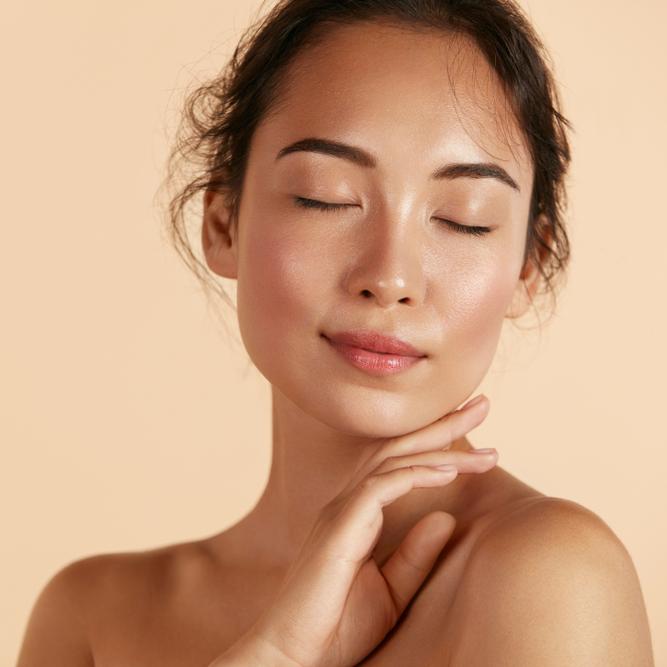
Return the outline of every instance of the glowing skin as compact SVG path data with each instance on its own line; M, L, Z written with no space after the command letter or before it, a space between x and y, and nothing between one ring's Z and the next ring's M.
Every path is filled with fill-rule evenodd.
M253 137L242 198L238 236L228 233L229 214L221 194L206 193L202 238L207 263L219 275L236 279L240 328L249 356L272 386L273 455L268 482L257 505L236 524L211 537L145 551L87 557L61 570L40 595L18 667L48 664L87 665L284 665L275 654L244 653L244 639L267 608L296 621L283 635L298 648L317 626L332 635L326 612L337 578L321 567L320 587L307 586L315 576L295 582L291 606L274 605L287 570L324 506L361 475L371 454L395 451L393 438L416 431L422 447L425 428L440 435L443 424L433 424L472 395L492 363L504 319L526 311L538 272L522 265L533 173L527 154L496 78L479 53L466 42L435 33L373 24L338 28L292 63L281 104L263 121ZM385 616L377 603L379 577L371 579L372 568L395 562L411 576L429 569L415 564L434 535L428 523L418 547L394 552L409 530L435 509L455 517L455 526L426 580L392 632L359 666L374 667L420 665L548 667L653 666L648 622L637 575L625 547L599 517L574 502L544 496L497 466L472 472L466 465L452 483L411 489L383 509L382 532L361 574L347 639L368 639L366 629ZM320 335L353 328L374 329L403 338L430 356L402 373L374 377L344 361ZM275 158L284 147L310 136L356 145L376 157L376 168L366 168L331 155L297 152ZM430 179L432 171L453 162L491 162L502 167L519 190L492 178ZM480 462L463 436L438 456ZM354 205L336 212L298 207L294 197ZM457 231L437 218L493 230L478 236ZM236 447L220 423L220 447ZM323 604L317 608L302 603L308 596ZM486 443L504 451L506 443Z
M309 437L332 444L336 459L347 445L359 451L359 438L384 437L409 432L434 420L463 401L481 381L493 358L503 320L519 282L532 178L529 165L518 164L499 141L481 148L460 123L444 74L448 52L443 37L422 35L415 49L415 34L373 29L359 41L358 28L341 31L298 63L285 106L259 128L253 142L241 207L238 265L238 312L242 336L250 357L271 384L302 412L321 424ZM318 333L362 326L383 331L397 331L432 357L409 374L373 381L334 362ZM326 137L363 147L378 156L378 168L366 170L338 158L310 153L296 153L274 160L278 150L288 143L309 136ZM445 162L497 161L497 157L521 185L521 194L492 179L458 179L451 182L428 182L430 172ZM458 92L464 116L480 114L467 67L462 67ZM361 207L329 212L296 208L292 196L357 204ZM447 228L433 216L496 228L484 237L475 237ZM291 444L304 438L292 431L281 433Z
M481 55L467 41L375 24L340 28L293 62L281 104L261 123L253 137L240 209L238 238L228 239L223 231L227 222L221 196L208 196L203 238L208 265L220 275L238 279L237 302L241 335L252 361L273 386L273 461L263 498L244 522L258 559L278 568L290 561L318 509L334 495L376 439L408 433L436 420L466 400L482 380L494 355L505 316L524 312L535 272L520 278L532 182L532 166L509 113L499 84ZM364 327L396 334L430 355L428 359L402 374L373 378L339 360L319 334ZM431 504L463 514L505 474L497 469L479 477L464 475L446 488L415 490L385 510L385 531L374 553L383 555ZM359 146L376 157L376 168L361 167L339 157L299 151L275 159L282 147L310 136ZM518 185L519 191L494 178L429 179L432 171L450 162L493 162L503 167ZM298 207L294 197L356 205L336 212ZM455 230L436 218L493 229L480 237ZM470 448L464 437L453 448Z

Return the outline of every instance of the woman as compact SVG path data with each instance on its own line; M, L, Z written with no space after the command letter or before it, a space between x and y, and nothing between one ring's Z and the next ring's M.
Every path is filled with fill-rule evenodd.
M188 102L185 130L173 158L204 159L202 173L173 198L171 210L176 246L202 278L204 269L237 282L237 315L247 353L272 386L273 456L268 484L256 506L236 525L206 539L139 553L99 555L72 563L52 577L34 606L18 665L277 665L294 666L393 665L634 666L653 664L648 624L637 575L626 549L602 519L575 502L546 496L498 467L497 450L476 450L466 436L487 416L491 401L482 395L458 409L480 383L492 361L504 320L524 315L542 289L549 294L568 263L569 245L563 222L564 180L570 158L564 118L539 39L516 6L501 0L284 0L243 40L223 76L196 90ZM182 213L194 195L203 194L202 243L205 267L188 244Z

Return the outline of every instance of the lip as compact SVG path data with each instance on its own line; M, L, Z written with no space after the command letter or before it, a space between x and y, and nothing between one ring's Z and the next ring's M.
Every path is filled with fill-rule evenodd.
M417 364L429 355L422 354L411 345L398 339L373 332L357 332L342 332L329 336L321 334L331 348L353 366L371 375L378 376L392 375L403 371ZM363 345L380 347L385 350L389 349L398 350L402 353L385 352L370 350L359 346Z
M398 338L375 331L369 330L354 330L352 331L345 331L332 334L323 334L331 343L349 346L356 348L381 354L394 355L416 358L428 356L409 343Z

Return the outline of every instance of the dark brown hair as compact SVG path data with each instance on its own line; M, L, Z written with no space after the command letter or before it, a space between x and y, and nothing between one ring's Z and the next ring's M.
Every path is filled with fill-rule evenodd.
M524 135L534 167L534 178L524 256L524 269L530 259L541 275L539 293L556 295L555 278L562 276L570 257L570 245L562 218L567 204L564 180L571 157L566 130L571 128L570 122L562 115L549 57L538 35L519 8L510 0L280 0L271 10L247 29L220 75L188 93L175 144L169 156L167 175L163 185L173 189L168 206L168 231L180 256L205 285L211 285L232 308L233 304L205 264L196 256L188 239L185 209L196 194L209 190L226 193L232 212L232 224L237 224L240 198L251 138L258 122L276 107L288 66L296 54L314 43L329 27L364 21L382 21L416 29L429 29L472 38L497 74L513 112ZM179 184L175 175L184 165L196 171Z

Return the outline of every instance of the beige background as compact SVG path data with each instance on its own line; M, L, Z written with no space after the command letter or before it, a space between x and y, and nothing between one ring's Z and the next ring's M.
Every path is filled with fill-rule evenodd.
M154 198L184 88L218 70L259 3L246 0L100 3L40 0L2 8L2 242L0 249L2 326L0 403L2 566L0 576L0 664L13 664L32 603L47 579L68 562L95 553L144 549L206 536L234 522L254 504L268 473L270 450L269 392L265 380L226 339L193 278L165 242ZM547 494L576 500L599 514L624 541L636 564L649 610L657 664L667 665L666 539L665 534L667 439L664 428L667 324L665 311L667 278L665 27L667 12L662 0L525 1L525 5L551 50L567 113L574 123L570 221L573 256L570 276L555 318L541 335L506 329L495 364L481 388L491 398L491 416L471 435L474 444L499 448L500 465Z

